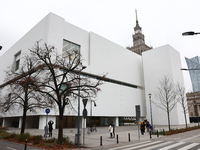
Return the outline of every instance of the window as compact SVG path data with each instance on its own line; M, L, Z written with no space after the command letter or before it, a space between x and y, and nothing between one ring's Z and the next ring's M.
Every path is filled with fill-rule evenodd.
M70 60L73 60L78 53L79 56L80 52L80 45L78 45L69 41L65 40L63 40L63 48L62 57Z
M20 62L21 51L16 54L15 55L14 68L16 72L19 68Z

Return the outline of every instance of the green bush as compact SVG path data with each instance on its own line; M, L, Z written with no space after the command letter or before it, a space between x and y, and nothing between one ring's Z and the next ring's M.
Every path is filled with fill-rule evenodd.
M5 127L0 127L0 134L3 133L7 132L5 131L9 129Z
M40 135L33 135L35 136L31 136L29 140L31 141L38 140L42 140L42 136Z
M5 134L3 137L3 139L10 139L10 134Z
M25 142L27 138L28 141L30 137L30 134L29 133L26 133L16 136L19 142Z
M55 138L51 138L53 139L48 139L47 138L46 143L57 143L57 139Z
M70 145L73 145L73 142L69 140L71 139L67 136L68 137L64 137L63 140L62 144L68 145L72 146Z
M10 138L14 138L18 135L15 133L11 133L10 136Z
M31 141L33 141L34 146L35 144L39 144L42 139L42 137L43 136L39 135L34 136L36 135L32 136L28 139Z

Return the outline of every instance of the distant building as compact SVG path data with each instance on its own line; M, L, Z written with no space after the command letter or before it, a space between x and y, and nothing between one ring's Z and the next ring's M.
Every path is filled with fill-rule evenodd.
M188 67L188 69L192 69L190 70L189 71L192 84L193 90L193 92L199 92L200 90L200 69L199 71L200 67L200 58L199 56L195 56L197 57L194 57L190 59L185 57L186 62Z
M187 93L186 95L187 99L188 109L189 114L190 122L198 122L197 116L199 116L200 114L200 92L194 92L190 93ZM199 119L200 122L200 117L198 117Z
M152 49L154 47L148 46L146 45L145 42L144 34L142 34L142 29L139 25L137 14L137 9L136 12L136 27L135 25L134 30L135 34L132 35L133 39L133 46L129 47L125 47L128 49L131 51L132 51L140 55L142 55L142 52Z

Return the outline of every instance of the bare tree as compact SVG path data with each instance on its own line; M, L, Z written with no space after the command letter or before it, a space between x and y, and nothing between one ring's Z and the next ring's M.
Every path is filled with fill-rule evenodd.
M175 86L172 80L169 76L164 75L161 79L159 83L159 87L157 87L157 92L156 90L155 96L157 100L157 102L153 102L156 106L160 108L166 112L167 112L168 122L168 127L170 132L170 113L176 105L177 101L176 100L176 91Z
M38 65L36 61L30 57L29 56L25 56L24 58L24 62L23 63L18 70L15 70L12 66L7 68L5 82L12 80L12 79L20 76L21 78L12 82L0 90L4 93L4 98L1 99L0 103L1 111L4 112L10 111L12 112L18 108L20 112L22 109L23 111L22 123L21 130L21 134L23 134L25 130L25 126L27 113L28 111L35 112L37 107L38 108L42 108L51 107L50 103L51 104L52 104L50 100L47 101L44 96L44 95L42 95L38 92L36 92L36 89L38 89L37 84L40 79L39 76L40 70L36 69L39 71L30 74L28 75L24 75ZM43 99L40 97L44 97Z
M188 112L188 108L186 96L185 89L182 85L179 84L181 83L177 83L177 87L176 85L177 89L177 100L181 105L183 109L184 116L186 125L186 129L188 127L187 124L187 120L186 113Z
M79 95L82 98L95 97L100 88L98 87L102 84L101 80L92 79L87 76L89 75L80 75L80 72L84 67L81 62L80 52L77 50L71 50L70 52L66 51L64 57L58 54L53 46L49 46L46 44L42 47L40 47L37 42L36 48L30 50L34 57L41 64L45 64L44 71L42 78L42 82L40 84L39 92L46 95L52 99L58 107L59 113L59 120L58 141L61 145L63 138L63 114L66 106L72 104L70 100L76 99L77 101Z

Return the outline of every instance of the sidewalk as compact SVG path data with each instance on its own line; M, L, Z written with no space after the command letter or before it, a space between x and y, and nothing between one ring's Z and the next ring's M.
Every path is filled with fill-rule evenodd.
M149 140L150 138L150 136L148 132L145 132L144 135L141 135L140 133L140 138L139 140L138 130L138 126L134 125L130 125L132 126L120 126L115 128L115 138L111 139L108 131L108 127L97 127L97 132L91 132L89 135L87 132L87 128L85 131L85 147L96 147L100 146L100 136L102 136L102 144L103 146L116 144L117 143L117 139L116 138L118 133L118 139L119 143L129 142L128 141L128 133L130 133L130 141L145 140ZM68 136L73 143L75 140L75 135L77 132L77 128L67 128L63 129L63 133L64 137L67 137ZM32 135L40 135L44 136L44 130L34 129L26 129L25 132L27 132L31 134ZM154 130L163 131L163 128L166 132L168 130L168 126L158 126L156 125ZM9 128L9 132L13 132L20 133L20 129L16 128ZM54 129L53 132L53 137L56 138L58 137L58 129ZM171 126L171 129L184 128L185 128L185 125L181 125L177 126ZM82 145L83 143L83 133L81 128L80 130L81 134L80 139ZM152 139L163 137L163 136L159 135L161 136L157 137L157 135L152 135ZM192 123L187 126L198 126L198 124L196 123ZM49 139L49 138L50 137L46 138Z

